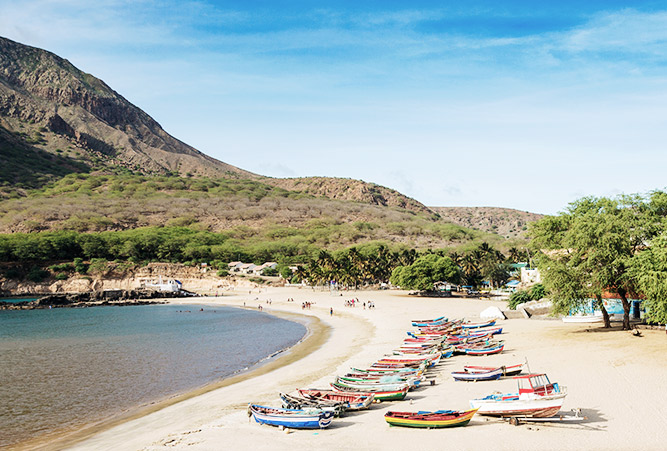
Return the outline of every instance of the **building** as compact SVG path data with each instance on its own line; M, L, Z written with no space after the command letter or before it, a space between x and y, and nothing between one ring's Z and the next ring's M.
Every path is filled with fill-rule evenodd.
M521 267L521 282L522 286L528 286L536 284L541 282L541 276L539 270L536 268Z

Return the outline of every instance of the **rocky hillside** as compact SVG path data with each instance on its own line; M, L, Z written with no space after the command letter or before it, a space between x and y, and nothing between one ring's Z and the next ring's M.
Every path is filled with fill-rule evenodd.
M3 149L2 158L15 164L17 160L29 161L34 155L29 150L51 154L55 163L65 166L80 162L84 167L71 169L75 172L85 169L123 168L142 173L219 176L238 175L248 177L253 174L207 156L170 135L146 113L129 102L99 79L78 69L66 60L52 53L25 45L0 37L0 134L4 137L0 143ZM17 155L6 156L5 149L11 149Z
M137 173L142 174L261 179L268 184L288 190L336 199L356 201L367 204L402 208L416 212L430 212L427 207L391 189L356 180L319 177L292 179L264 178L209 157L166 133L155 120L114 91L101 80L76 68L66 60L46 51L17 43L0 37L0 171L0 194L17 188L24 189L40 187L46 182L73 172Z
M524 238L527 224L541 219L544 215L506 208L488 207L429 207L440 215L443 220L465 227L495 233L507 238Z
M375 184L352 179L323 177L309 177L305 178L288 178L282 179L266 178L262 182L290 191L296 191L337 200L354 201L367 204L399 208L411 211L432 214L431 210L419 202L402 194L395 190Z

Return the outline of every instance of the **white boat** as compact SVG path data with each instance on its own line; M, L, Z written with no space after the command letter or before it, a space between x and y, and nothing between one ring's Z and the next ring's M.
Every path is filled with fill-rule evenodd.
M519 392L514 394L492 394L483 398L470 400L471 407L479 409L477 413L484 415L506 417L551 417L557 414L563 404L567 392L566 387L562 387L556 383L551 383L545 374L530 374L522 376L516 376Z

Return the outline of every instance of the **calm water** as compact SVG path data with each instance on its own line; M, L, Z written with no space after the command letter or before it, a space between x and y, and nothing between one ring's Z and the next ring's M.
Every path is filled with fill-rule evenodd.
M62 428L72 428L106 418L133 407L202 386L207 383L227 377L300 340L307 331L303 325L273 317L260 312L220 307L205 307L202 313L197 306L151 305L140 306L39 310L0 310L0 447L8 445Z

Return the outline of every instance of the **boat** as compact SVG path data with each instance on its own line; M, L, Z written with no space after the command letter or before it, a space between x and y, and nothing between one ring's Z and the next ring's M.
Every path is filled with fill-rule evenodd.
M257 423L296 429L322 429L329 426L334 416L334 412L314 408L308 409L291 409L267 407L249 403L248 414L254 418Z
M465 329L474 329L494 326L496 322L496 320L491 320L483 322L475 323L470 322L461 324L461 327Z
M332 401L347 402L348 404L347 411L354 411L367 409L375 399L375 394L358 392L354 393L344 393L332 390L314 389L298 389L297 392L300 396L307 399Z
M462 381L481 381L496 380L500 378L503 374L503 367L494 369L490 370L472 371L453 372L451 373L455 380Z
M346 401L338 401L319 399L311 399L284 393L280 393L279 395L283 403L283 408L292 409L296 409L317 408L326 411L330 411L334 412L334 416L337 417L341 416L347 409L350 404Z
M377 385L390 384L405 383L409 384L411 388L417 388L422 382L426 380L426 376L422 375L371 375L349 374L349 373L344 376L338 376L336 381L345 384L370 384Z
M502 366L500 367L503 371L503 376L509 377L519 375L526 368L527 364L525 361L524 363L516 365L508 366ZM499 367L478 366L470 366L464 366L464 371L469 371L473 372L480 371L489 371L497 369Z
M357 373L379 374L386 375L416 374L422 374L427 366L423 365L415 368L410 367L408 368L369 368L365 369L351 368L351 371Z
M430 320L412 320L412 326L419 327L437 326L445 323L449 320L445 317L443 316L438 318Z
M406 397L409 387L406 383L404 388L397 390L381 390L375 387L366 387L359 389L336 383L331 383L332 388L336 391L343 393L353 393L357 392L366 393L373 393L376 401L383 401L402 400Z
M487 347L483 347L465 348L465 355L480 356L497 354L502 352L504 348L504 343L500 342L499 344L486 346Z
M477 408L466 411L440 410L433 412L424 411L414 412L396 412L390 411L385 414L385 420L392 426L398 426L420 428L440 428L464 426L468 424L477 411Z
M432 366L436 364L440 361L442 354L439 352L433 352L427 355L407 356L392 356L384 357L377 361L376 364L416 364L418 365L422 363L427 362L427 366Z
M470 404L472 408L478 408L480 415L507 417L519 416L544 418L554 416L561 408L567 393L566 387L550 382L546 374L536 373L513 377L518 382L518 393L512 394L503 394L495 393L485 397L471 400Z
M356 389L360 391L369 391L373 392L378 391L392 391L401 390L406 387L410 388L413 385L409 382L401 380L394 380L392 377L392 382L384 382L369 380L364 381L352 380L337 375L333 383L343 386Z

